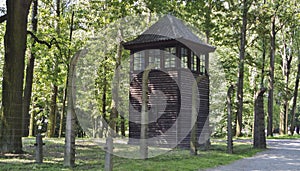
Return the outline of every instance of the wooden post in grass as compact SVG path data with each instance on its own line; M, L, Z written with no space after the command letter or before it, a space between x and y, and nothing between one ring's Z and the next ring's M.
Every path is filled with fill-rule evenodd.
M73 92L75 88L73 86L74 79L75 75L76 65L81 53L85 53L85 51L79 51L71 58L70 63L68 74L67 98L67 107L66 128L65 142L64 161L64 166L73 167L75 166L75 130L76 118L74 106Z
M44 144L42 140L42 136L41 133L38 133L36 137L36 143L34 144L36 148L36 163L43 163L43 146Z
M107 171L112 171L113 169L112 152L113 154L113 140L111 136L110 136L106 138L105 155L105 163L104 170Z

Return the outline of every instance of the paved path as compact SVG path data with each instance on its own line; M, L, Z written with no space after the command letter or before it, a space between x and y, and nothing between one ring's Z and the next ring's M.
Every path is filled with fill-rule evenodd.
M252 157L239 160L231 164L211 169L205 171L251 171L255 170L262 171L269 171L273 170L277 171L282 170L296 171L296 170L300 171L300 140L267 140L268 150L259 153Z

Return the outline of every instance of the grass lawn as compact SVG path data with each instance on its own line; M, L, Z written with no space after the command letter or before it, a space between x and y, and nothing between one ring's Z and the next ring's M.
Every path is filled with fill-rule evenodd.
M226 153L226 145L224 141L216 142L213 141L211 148L207 151L200 151L198 156L190 156L189 151L187 150L174 149L163 154L146 160L122 158L115 155L113 159L114 163L114 170L122 170L126 171L133 170L137 171L156 170L164 171L195 170L208 168L231 163L232 162L239 159L252 156L260 151L256 149L252 149L251 144L247 142L234 143L234 154L231 155ZM7 154L0 155L0 170L41 170L45 171L70 170L103 170L104 166L104 156L105 152L101 149L104 147L99 145L88 139L77 139L76 144L76 167L72 169L63 166L64 139L49 138L45 138L44 141L46 144L43 149L44 151L44 164L35 164L35 147L32 145L36 142L34 138L23 138L23 148L25 153L21 155ZM128 149L128 153L136 155L131 149ZM117 146L114 150L118 150Z
M300 139L300 135L296 134L292 135L294 136L288 135L278 135L271 137L266 137L269 139Z

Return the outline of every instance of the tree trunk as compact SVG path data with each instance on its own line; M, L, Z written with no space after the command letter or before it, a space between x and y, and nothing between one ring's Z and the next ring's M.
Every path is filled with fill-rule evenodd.
M256 93L255 100L255 104L254 127L254 142L253 146L254 148L258 148L265 149L266 147L266 143L265 128L264 115L264 111L263 94L265 93L266 89L267 88L262 88Z
M47 136L49 137L53 137L55 133L56 121L56 114L57 104L58 88L56 79L58 78L54 77L52 88L51 103L51 105L49 115L49 121L47 131ZM61 12L60 8L61 2L60 0L56 0L56 15L57 19L56 26L56 32L59 36L60 34L60 20ZM58 61L58 57L61 57L62 59L62 56L54 55L56 59L55 58L54 64L53 73L56 77L58 75L57 70L59 64Z
M124 138L125 136L125 130L126 132L125 127L125 119L123 111L120 116L121 118L120 129L121 127L121 134Z
M61 138L63 133L63 126L65 115L66 106L67 94L68 80L67 78L64 90L63 103L62 108L62 112L60 114L60 119L59 128L58 137ZM69 67L67 67L68 69L69 71ZM67 76L68 78L68 73Z
M210 40L211 32L212 26L211 28L212 22L211 18L212 12L212 1L208 1L208 6L206 11L205 22L206 31L205 29L206 41L207 42L205 43L210 44ZM209 75L209 56L208 52L205 56L205 70L208 75ZM206 120L204 128L206 128L209 132L208 131L209 136L210 137L210 115L207 116L207 122ZM211 144L210 138L209 139L208 138L204 146L206 151L207 150L210 148ZM210 81L208 78L208 84L210 84L209 81Z
M31 52L30 56L27 63L26 72L25 85L23 97L23 111L22 109L23 115L22 113L23 117L23 136L25 137L29 135L30 117L31 117L29 113L31 100L32 92L33 73L34 71L35 54L34 50L33 50L36 42L37 41L33 40ZM32 23L32 32L35 33L37 32L37 28L38 20L37 16L38 12L38 0L34 0L33 2L32 17L31 21ZM35 113L33 112L31 115L32 115Z
M262 52L263 50L262 55L262 63L261 74L261 78L260 87L262 88L264 87L265 71L265 66L266 50L266 42L265 38L263 38L262 43Z
M122 29L120 29L119 32L120 39L119 43L118 48L115 71L113 82L112 93L112 101L111 105L112 107L110 117L109 124L111 131L108 131L115 134L116 132L117 125L118 111L117 109L119 101L119 85L120 69L122 53L123 48L122 45L122 40L123 36ZM110 136L114 136L116 135L112 135ZM112 131L113 130L115 131Z
M283 52L281 56L282 56L282 74L284 78L285 84L283 95L283 104L282 109L280 115L280 134L287 134L288 132L288 122L289 104L290 97L289 86L289 78L291 70L292 55L288 55L287 52L287 44L284 35L283 36Z
M291 112L291 135L295 134L294 133L295 127L295 112L297 103L298 91L299 84L300 72L300 50L297 42L296 45L296 46L298 50L298 60L297 73L295 83L293 98L293 102Z
M6 0L7 10L7 16L6 29L4 41L5 49L5 55L3 71L2 92L2 107L0 117L0 152L11 152L18 153L22 152L22 107L24 71L24 65L27 35L27 24L28 16L31 0L12 0Z
M35 135L35 120L36 112L34 111L33 110L30 116L29 132L28 136L31 137Z
M285 98L282 106L281 109L279 116L279 134L282 135L286 134L285 121L286 123L286 114L287 102Z
M117 86L116 83L117 84L116 82L114 86L113 88L113 92L112 107L110 116L109 120L109 124L110 128L108 128L113 130L114 134L116 134L116 128L118 112L117 108L118 104L118 88L115 86ZM118 71L117 71L114 73L119 75ZM110 135L113 137L116 135ZM115 78L117 77L116 75ZM117 82L119 81L115 81ZM110 130L109 132L111 132Z
M58 89L57 85L53 85L52 92L51 101L51 105L49 115L47 130L47 137L54 137L55 132L56 120L56 116L57 102L56 104L57 99Z
M101 122L103 123L102 126L100 133L99 137L100 136L102 139L104 132L104 130L107 130L108 122L107 124L106 111L107 113L106 108L106 98L107 100L106 96L107 86L106 87L107 82L106 81L106 77L104 77L104 84L103 88L102 101L102 110L103 118ZM106 58L107 60L107 57ZM106 72L106 69L105 70Z
M275 24L276 17L275 14L272 18L271 31L270 42L271 40L270 60L269 77L268 97L268 126L267 135L269 136L273 136L273 104L274 80L274 67L275 59L276 33L275 29L276 25Z
M198 112L197 99L199 94L198 91L198 79L193 85L192 90L193 94L192 95L192 110L191 125L191 129L190 146L190 154L193 155L197 155L198 146L197 137L197 120Z
M234 153L233 152L233 139L232 141L233 136L232 129L232 99L233 85L231 85L228 90L227 95L227 114L228 112L227 119L227 152L230 154Z
M34 118L34 112L33 112L30 114L29 115L31 99L32 91L33 74L35 57L34 51L33 53L32 51L28 60L26 72L26 76L24 92L23 99L23 111L22 109L23 115L23 127L22 125L23 133L23 137L32 136L32 135L32 131L31 134L28 128L33 126L30 124L34 124L34 122L31 122L31 118L35 119Z
M65 114L66 104L67 96L68 80L68 73L67 76L65 87L64 90L63 102L62 111L60 115L59 134L59 138L60 137L62 136L63 128L63 123ZM74 18L74 10L72 13L71 22L69 38L69 42L71 46L73 32ZM69 47L68 54L68 59L72 58L71 57L71 51ZM60 2L59 0L57 3L57 9L61 8L59 7L60 3ZM58 12L56 13L60 14L59 9ZM67 66L67 67L69 71L69 66Z
M244 63L245 53L246 39L247 23L247 19L248 7L247 0L243 0L243 15L242 20L241 35L240 40L239 59L240 57L239 65L239 69L237 93L237 98L238 102L237 109L237 115L236 132L236 136L241 136L242 124L243 103L243 98L244 72Z

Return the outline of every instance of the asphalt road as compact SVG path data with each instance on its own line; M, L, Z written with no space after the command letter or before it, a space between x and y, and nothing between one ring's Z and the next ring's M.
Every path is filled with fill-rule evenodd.
M268 150L258 153L254 156L250 158L241 159L231 164L218 167L206 170L207 171L264 171L278 171L282 170L287 171L300 171L300 140L267 140Z

